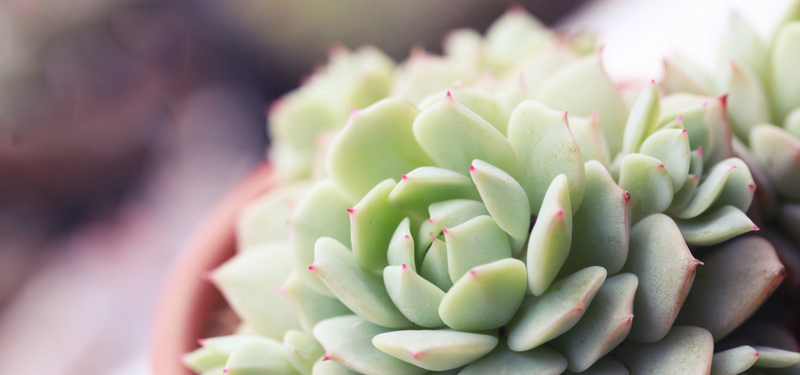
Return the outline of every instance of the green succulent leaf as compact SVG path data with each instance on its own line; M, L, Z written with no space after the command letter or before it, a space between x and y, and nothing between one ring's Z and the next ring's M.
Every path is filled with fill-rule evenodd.
M744 64L756 74L756 78L762 78L767 76L769 52L767 46L750 23L745 20L739 12L733 11L728 18L726 30L723 36L721 47L721 54L724 59L735 59L740 61Z
M691 150L703 149L703 160L707 162L714 152L714 139L713 128L706 123L706 115L709 98L695 95L681 93L667 96L661 99L661 117L659 121L659 127L663 126L681 117L684 128L687 130ZM698 173L690 171L690 173Z
M641 154L629 154L623 158L620 169L619 186L630 193L632 200L632 223L637 222L650 214L663 212L669 207L672 201L673 191L671 178L664 165L660 160Z
M728 205L732 205L745 212L749 209L752 202L756 188L756 183L749 167L742 159L736 158L730 158L722 161L722 163L728 164L736 167L728 180L719 196L711 206L710 209L720 208Z
M414 122L413 129L414 135L422 148L435 162L439 166L468 176L470 163L475 159L483 160L506 171L513 171L515 167L515 160L514 151L504 136L487 122L447 95L439 102L423 110Z
M800 106L798 108L789 113L783 123L783 128L788 132L797 138L800 138Z
M492 351L498 343L498 339L493 336L483 334L446 330L412 330L388 332L375 336L372 341L374 346L380 350L394 357L431 371L445 371L461 367L470 363Z
M447 291L453 286L453 282L450 276L448 265L448 254L447 247L444 241L434 237L432 245L425 255L424 259L421 265L419 274L442 290Z
M755 367L768 368L782 368L791 366L800 363L800 353L770 347L760 346L756 346L752 347L758 352L758 357L754 365Z
M640 148L641 154L647 155L659 160L663 163L672 183L673 191L676 192L680 190L685 182L689 171L690 163L690 152L688 135L686 129L662 129L647 137L642 144Z
M351 243L350 224L347 209L353 206L356 202L350 199L330 180L323 180L312 187L298 205L289 220L289 235L291 247L301 279L309 285L314 291L329 296L334 296L328 289L313 273L306 269L314 260L314 248L317 240L322 237L331 237L349 247Z
M772 95L776 121L782 123L788 113L800 106L800 73L797 68L797 62L800 57L800 22L794 21L781 26L772 44L772 52L770 58L771 63L770 70L773 76Z
M316 361L313 367L312 375L361 375L361 374L346 367L332 360L326 359L323 357Z
M562 355L544 345L531 350L522 352L516 352L509 349L505 344L502 343L490 353L484 357L476 361L471 363L458 374L461 375L477 375L492 374L515 375L526 375L530 374L543 375L557 375L563 373L567 366L567 361Z
M212 272L210 277L213 282L222 293L228 303L240 318L255 328L260 334L276 339L281 339L286 331L290 329L300 329L300 325L289 302L272 289L280 286L289 275L294 266L288 243L281 241L267 244L238 254L233 258Z
M475 186L469 177L451 170L435 167L420 167L404 175L393 191L389 194L389 203L396 207L425 211L430 204L446 200L460 198L478 200L480 196Z
M277 340L260 335L254 334L236 334L234 335L221 336L197 340L203 348L213 351L212 352L226 356L230 356L234 351L245 343L254 342L262 342L271 345L281 345Z
M702 259L704 264L698 271L694 285L678 318L677 323L695 325L709 330L716 341L724 337L748 318L758 308L783 280L785 271L772 246L766 239L750 236L738 238L722 245L718 249Z
M726 84L728 95L727 99L730 124L733 134L747 143L750 130L753 125L764 123L773 123L769 99L759 77L748 67L735 61L730 61L730 72Z
M703 103L704 114L703 119L704 123L711 129L712 139L714 145L712 150L708 151L706 165L713 165L734 156L732 142L732 136L729 124L727 110L727 96L711 98Z
M508 120L510 115L511 109L508 105L498 98L497 94L484 90L461 86L456 86L449 89L450 94L456 101L488 122L504 136L507 132ZM436 103L446 96L446 92L440 92L427 97L420 103L419 108L423 110Z
M370 321L385 327L398 328L404 328L410 326L411 322L406 319L393 303L384 286L382 276L360 268L352 252L339 242L331 238L324 237L317 241L314 263L309 267L325 284L341 302L358 315Z
M714 166L706 177L696 190L695 194L683 210L675 214L675 217L682 219L690 219L698 216L707 210L720 197L730 178L738 167L735 163L721 162Z
M416 272L416 259L414 241L410 231L410 219L407 217L400 222L390 240L387 253L388 264L394 266L407 265L412 271Z
M532 213L539 211L551 182L560 174L565 174L569 183L569 193L572 208L576 210L581 204L584 192L585 176L583 157L577 143L570 133L566 113L552 110L537 102L530 100L519 104L512 113L509 125L508 136L517 158L517 180L527 193Z
M604 357L598 361L588 369L580 373L582 375L628 375L629 373L628 369L624 366L618 362L607 357ZM574 375L574 373L570 371L566 371L562 374L569 375Z
M708 246L715 245L742 234L759 229L753 223L747 215L738 208L733 206L725 206L714 211L708 212L695 218L686 220L675 219L675 221L679 228L687 244L695 246Z
M287 359L295 369L302 374L307 375L312 375L313 366L316 360L325 354L324 349L310 333L290 330L285 335L283 341L284 353Z
M424 327L439 327L445 324L439 316L439 307L445 295L443 291L429 281L419 275L408 266L404 264L400 266L387 266L383 273L384 283L391 299L405 317L417 325Z
M517 259L509 258L474 267L462 276L450 289L443 298L439 307L439 315L446 325L455 329L472 331L498 328L508 323L517 311L525 295L526 285L525 264Z
M528 282L529 287L533 295L538 296L545 292L559 273L569 254L572 236L572 209L570 205L570 194L566 175L559 175L552 182L548 189L529 238L526 259Z
M462 224L476 217L483 215L490 215L485 205L480 201L465 199L454 199L431 204L429 207L430 218L428 222L437 228L442 229L451 228Z
M607 75L602 64L600 53L595 53L559 70L543 82L536 91L534 97L549 107L567 111L577 116L588 116L598 110L600 126L606 139L609 143L609 149L612 155L616 155L622 148L622 141L619 135L623 134L626 120L627 108L615 85ZM509 139L511 134L509 129Z
M473 267L502 259L511 257L510 241L507 235L490 216L478 216L464 223L452 228L443 230L447 252L447 267L451 281L456 282Z
M686 179L683 186L673 196L672 202L669 207L665 212L670 215L674 215L684 210L689 203L693 198L699 184L700 178L700 174L689 174Z
M392 330L371 323L355 315L350 315L329 319L321 322L314 327L313 334L325 349L325 357L351 369L366 375L381 375L386 374L409 375L418 375L425 374L425 370L384 353L375 347L372 342L373 338L378 335Z
M236 232L237 250L246 251L259 245L270 242L281 240L288 241L288 234L286 230L286 223L295 206L309 189L311 183L305 182L298 182L276 187L246 206L239 215L236 225Z
M311 332L314 325L321 321L332 317L344 315L353 313L336 298L320 294L315 291L311 288L301 279L297 270L293 270L283 285L275 290L277 292L287 298L291 304L297 318L304 331Z
M218 353L208 348L201 347L183 356L181 362L188 368L196 373L204 373L204 372L216 369L222 369L227 361L228 355Z
M622 152L626 154L635 153L639 152L639 148L648 136L655 130L660 114L660 98L657 86L653 80L641 93L634 104L628 117L624 130Z
M713 357L710 375L735 375L743 373L751 367L759 357L759 353L752 347L748 346L740 346L713 354Z
M598 116L594 112L589 118L583 118L572 116L569 120L570 130L578 145L584 162L595 160L601 163L606 169L610 168L611 158L607 143L598 122Z
M712 89L713 84L711 79L706 72L698 66L698 64L686 56L678 54L664 60L664 69L663 78L660 84L667 93L687 93L699 95L708 95Z
M782 195L795 200L800 199L800 157L800 141L785 131L773 125L757 125L751 130L750 139L750 144L753 157L763 166L766 172L774 183L776 190Z
M702 146L692 151L690 158L690 165L689 174L703 175L704 168L703 163L703 151Z
M405 215L402 211L389 204L388 199L390 192L396 187L396 182L390 178L380 183L370 190L354 208L347 210L350 214L351 241L353 253L360 267L369 270L381 269L388 265L387 256L387 250L393 233Z
M631 229L630 243L628 260L621 271L636 274L639 282L634 301L634 311L636 315L628 337L633 341L651 343L661 340L668 332L678 314L695 277L695 269L700 262L693 257L682 237L679 228L671 218L662 214L654 214L642 220Z
M442 230L438 228L428 220L421 223L418 239L415 243L415 256L419 264L423 260L426 254L436 239L442 235ZM467 219L463 222L469 221Z
M586 193L584 201L573 217L573 233L579 233L572 238L572 242L567 259L559 272L559 276L566 276L586 267L596 265L604 267L610 276L616 274L624 265L628 252L631 206L631 196L616 184L607 170L598 161L590 161L585 164L586 176Z
M603 356L607 354L626 338L630 330L633 317L633 302L638 283L637 277L629 273L623 273L607 279L598 290L594 298L581 319L572 329L551 341L550 345L567 357L569 364L568 369L573 372L582 372L588 369Z
M424 52L420 50L414 50L409 58L401 68L392 91L392 96L398 96L407 99L417 104L430 95L445 89L459 82L467 85L472 83L478 74L474 67Z
M357 200L364 196L374 186L388 178L396 178L403 173L418 167L432 164L431 160L417 143L412 132L412 125L419 112L412 104L405 100L397 98L389 98L381 101L367 108L352 113L349 121L340 134L335 138L330 146L326 160L328 173L352 200Z
M275 374L296 375L300 374L292 365L285 356L282 345L278 342L258 341L254 340L243 343L232 352L225 365L225 374L234 375L266 375Z
M528 199L526 193L517 181L510 175L504 171L488 163L475 159L470 167L470 174L481 196L483 203L499 227L511 236L512 253L516 255L520 252L528 236L531 213Z
M545 293L538 297L527 297L514 318L508 326L508 345L510 349L518 352L533 349L559 336L575 326L584 314L605 279L607 273L602 267L592 266L577 272L553 284Z
M632 374L671 375L675 374L696 375L708 374L711 367L713 352L713 340L711 334L704 329L696 327L681 326L672 328L664 338L658 342L649 344L627 341L621 345L617 352L617 360L627 367Z

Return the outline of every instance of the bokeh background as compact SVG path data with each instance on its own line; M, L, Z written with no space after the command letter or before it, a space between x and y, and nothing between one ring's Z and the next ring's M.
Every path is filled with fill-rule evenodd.
M415 45L438 53L442 36L451 28L469 26L484 31L512 2L475 0L442 1L302 0L5 0L0 1L0 370L10 374L42 374L121 375L150 373L147 352L148 333L159 292L170 264L186 237L213 203L265 157L267 146L265 111L270 101L296 86L304 74L325 60L328 48L337 41L351 48L373 43L401 62ZM744 14L766 38L790 0L532 0L518 2L546 23L560 29L595 30L605 46L603 58L610 75L618 82L658 79L664 55L686 53L710 67L715 57L714 46L732 9Z

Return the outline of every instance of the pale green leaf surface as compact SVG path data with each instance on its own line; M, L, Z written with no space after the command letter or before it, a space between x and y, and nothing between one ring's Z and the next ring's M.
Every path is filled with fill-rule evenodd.
M355 207L348 211L350 215L351 240L353 253L360 267L369 270L381 269L388 265L387 252L392 235L406 214L388 203L390 192L396 187L396 182L391 179L387 179L377 185L369 191Z
M663 212L671 205L673 192L671 179L663 163L659 160L643 154L629 154L622 159L620 171L619 186L630 193L632 201L631 206L632 223L636 223L651 214Z
M631 374L672 375L678 374L685 375L705 375L709 373L711 366L713 354L713 340L710 333L702 328L685 326L673 327L663 340L655 343L647 344L626 341L617 352L617 360L627 367Z
M795 200L800 199L800 156L800 141L782 129L772 125L757 125L751 130L750 139L750 144L753 157L762 165L773 182L776 189L781 195Z
M283 346L279 342L251 341L239 346L232 352L225 365L225 374L230 375L300 375L291 364L286 357L283 350Z
M686 129L662 129L647 137L642 144L639 153L650 156L661 161L668 173L672 183L673 191L676 192L680 190L685 182L689 171L690 163L690 153L688 135Z
M417 325L431 328L441 326L445 324L439 316L438 310L445 293L432 283L416 273L405 264L400 266L388 266L383 273L384 283L391 299L405 317Z
M228 355L218 353L208 348L202 347L184 355L181 360L182 363L191 370L196 373L201 373L215 369L222 369L227 361Z
M599 162L606 168L610 168L611 158L607 143L598 122L598 116L593 113L589 118L583 118L572 116L569 119L570 130L579 147L584 163L594 159Z
M531 214L528 198L525 192L518 182L510 175L504 171L488 163L475 159L470 167L470 174L480 194L486 208L499 227L512 237L512 252L515 256L520 252L528 236Z
M435 167L420 167L403 175L401 180L389 196L389 202L396 207L424 211L431 204L441 201L460 198L469 199L480 199L480 195L470 178L462 174L446 169Z
M301 326L307 332L311 332L314 325L320 321L333 317L352 313L349 309L336 298L320 294L315 291L304 282L300 277L297 270L293 270L283 285L279 288L275 290L288 299Z
M686 220L676 219L675 221L679 228L687 244L695 246L709 246L718 244L739 235L759 229L746 214L739 209L733 206L725 206L714 211L708 212L695 218Z
M580 373L582 375L629 375L629 372L627 368L618 362L608 357L604 357L597 362L590 368ZM569 371L565 371L564 374L567 375L575 375L575 373Z
M685 208L681 211L675 214L675 217L682 219L690 219L698 216L705 212L720 196L733 173L738 168L737 164L722 162L715 165L697 188L694 195Z
M565 175L559 175L552 182L546 193L529 238L526 257L526 264L528 271L528 284L532 294L538 296L545 292L556 277L559 271L565 262L569 254L572 236L572 209L570 205L570 198L567 179Z
M374 337L372 342L378 349L394 357L431 371L444 371L454 369L468 364L485 355L497 346L498 338L483 334L446 330L414 330L387 332Z
M782 368L791 366L800 363L800 353L785 350L776 348L761 346L756 346L752 347L758 352L758 357L753 366L763 368Z
M454 99L468 109L485 120L502 134L506 135L510 113L512 109L508 105L498 98L497 94L484 90L462 86L454 86L448 90ZM446 92L440 92L431 95L421 101L418 107L422 110L436 103L446 96Z
M622 152L626 154L635 153L639 152L639 148L648 136L654 131L660 116L660 98L657 86L654 81L650 83L641 93L634 104L628 116L624 130Z
M405 218L400 222L390 240L387 253L388 264L392 266L399 266L404 264L411 268L412 271L417 272L414 241L410 231L410 218Z
M713 357L710 375L736 375L742 373L751 367L755 363L759 356L758 352L753 347L747 346L740 346L713 354Z
M429 223L440 229L445 229L454 227L464 223L478 216L485 215L490 215L485 205L480 201L465 199L454 199L430 204L429 211L430 216Z
M448 257L446 245L444 241L434 238L431 247L427 252L421 265L419 274L442 290L447 291L452 287L453 283L448 268Z
M487 374L510 375L557 375L562 373L567 366L567 360L560 354L546 346L541 346L532 350L521 352L516 352L509 349L505 344L502 343L490 353L484 357L468 365L459 375L482 375Z
M774 108L775 119L778 123L782 123L788 114L796 108L800 107L800 72L797 68L797 64L800 59L800 21L793 21L782 26L778 32L772 44L772 49L770 59L771 64L770 71L773 77L772 88L772 96Z
M464 223L452 228L443 230L447 252L447 267L451 281L455 282L463 276L471 268L498 260L511 257L510 241L506 233L496 224L495 220L488 216L478 216Z
M311 334L299 331L289 330L285 335L283 341L284 352L287 359L297 371L305 375L312 375L313 366L316 360L325 354L324 349Z

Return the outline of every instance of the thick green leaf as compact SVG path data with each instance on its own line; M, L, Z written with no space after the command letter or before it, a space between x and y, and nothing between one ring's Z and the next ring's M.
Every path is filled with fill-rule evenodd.
M509 258L478 266L473 268L459 279L446 294L439 307L439 315L446 325L454 329L474 331L498 328L508 323L517 311L524 297L526 285L525 265L517 259Z
M728 94L727 101L731 130L738 138L747 142L750 130L754 125L773 122L769 99L759 77L748 67L734 60L730 64L730 71L725 84Z
M599 126L597 113L593 113L589 118L583 118L572 116L568 119L571 132L580 149L584 163L594 159L599 162L607 169L610 168L611 158L607 143Z
M454 99L479 116L485 120L501 133L505 135L507 130L508 121L512 108L501 100L497 94L484 90L461 85L450 88L449 91ZM440 101L447 94L444 92L440 92L431 95L421 101L418 107L422 110Z
M628 338L634 341L652 343L660 340L666 335L676 318L692 285L695 275L695 268L701 263L693 257L682 237L679 229L672 219L662 214L654 214L642 220L631 229L630 247L628 259L622 271L635 274L639 281L634 302L634 311L636 315Z
M602 357L607 354L626 338L630 330L633 318L633 302L638 283L637 277L629 272L606 279L600 288L580 321L571 329L562 335L551 341L550 345L566 356L569 362L569 370L573 372L582 372L589 368Z
M756 79L766 77L768 68L769 52L767 46L750 23L737 11L732 11L728 17L726 31L723 35L720 51L723 59L728 60L732 59L739 60L756 74Z
M305 375L312 375L313 366L316 360L325 354L324 349L311 334L298 331L287 331L283 341L284 352L287 359L297 371Z
M316 361L313 367L312 375L359 375L361 374L348 368L332 360L326 359L323 357Z
M785 131L773 125L757 125L751 130L750 139L751 150L754 158L762 165L772 181L777 191L785 197L796 200L800 199L800 159L798 155L800 151L800 141Z
M440 238L442 234L442 230L438 228L428 220L421 222L419 234L415 243L415 258L419 264L424 258L429 249L437 238Z
M340 301L359 316L381 326L396 328L404 328L410 326L411 322L406 319L393 303L384 286L382 276L360 268L352 252L336 240L324 237L317 241L314 263L309 268L318 276Z
M673 190L675 192L679 191L682 187L686 180L690 165L690 152L688 135L686 129L662 129L654 133L646 138L641 146L640 151L642 154L650 156L661 161L667 171L672 182Z
M572 236L572 210L570 204L570 198L567 179L565 175L559 175L552 182L545 196L529 238L526 257L527 261L529 287L533 295L541 295L550 286L568 257Z
M692 199L693 198L699 184L700 178L700 174L689 174L684 184L681 189L674 193L672 202L669 208L665 211L667 214L674 215L679 212L683 211Z
M590 368L580 373L582 375L629 375L629 372L627 368L618 362L609 358L610 357L604 357L597 362ZM569 371L565 371L564 374L567 375L574 375L575 373Z
M353 314L350 310L335 297L330 297L317 293L299 278L298 271L293 270L290 275L282 286L274 290L288 299L292 306L296 317L305 332L311 332L315 324L323 320L340 315Z
M758 353L758 357L753 367L770 368L779 368L788 367L800 363L800 353L769 347L760 346L755 346L754 348Z
M437 228L442 229L451 228L462 224L478 216L485 215L489 215L489 212L484 204L480 201L464 199L454 199L431 204L429 207L430 218L428 222Z
M480 200L480 195L468 176L446 169L434 167L421 167L403 175L401 180L389 196L389 202L396 207L412 209L423 211L427 209L430 204L446 200L460 198Z
M315 184L304 197L290 217L289 224L289 239L301 279L316 291L329 296L333 296L326 286L311 272L307 268L314 260L314 247L319 237L331 237L350 247L350 221L346 210L356 203L345 196L332 180L324 180Z
M382 375L386 374L407 375L419 375L424 374L425 370L393 357L382 352L373 345L372 341L375 336L392 330L371 323L355 315L350 315L329 319L321 322L314 327L313 334L325 349L327 358L351 369L366 375Z
M202 347L184 355L181 360L184 365L196 373L203 373L215 369L222 369L227 361L228 355L217 353L210 349Z
M475 159L470 167L470 174L481 196L483 203L499 227L511 236L512 252L515 256L520 252L528 236L531 214L528 198L525 192L518 182L510 175L504 171L488 163Z
M280 345L280 342L274 339L255 334L233 334L235 335L220 336L198 340L198 342L203 348L208 349L215 353L228 356L245 343L254 342L261 342L271 346Z
M456 282L473 267L489 263L498 260L511 257L511 250L508 236L496 223L490 216L479 216L453 228L443 230L447 252L447 267L451 281Z
M622 152L626 154L635 153L639 152L639 148L648 136L655 130L660 114L660 99L657 86L653 80L641 93L632 108L627 120L624 130Z
M211 277L212 281L222 293L228 303L240 318L252 326L261 334L276 339L281 339L286 331L290 329L300 329L300 324L295 316L290 303L272 289L280 286L289 275L293 268L293 260L287 242L282 241L271 243L240 253L212 272Z
M746 214L739 209L733 206L725 206L715 211L709 212L695 218L686 220L675 220L687 244L695 246L711 246L725 241L739 235L758 229Z
M391 299L401 312L406 317L415 324L424 327L437 327L445 325L438 313L439 307L445 294L441 289L419 275L408 266L404 264L400 266L388 266L383 273L384 283Z
M749 167L742 159L736 158L730 158L723 161L723 163L736 166L736 168L728 179L726 184L716 201L711 205L710 209L720 208L729 205L735 206L742 211L746 212L749 208L752 202L756 188L756 183Z
M387 256L388 264L394 266L406 265L411 268L412 271L416 272L416 264L414 240L410 231L410 218L405 218L400 223L391 238L388 249Z
M655 343L645 344L627 341L618 349L616 358L633 374L672 375L676 374L689 375L705 375L709 373L711 366L713 354L713 340L711 334L703 328L683 326L671 329L664 339Z
M687 205L682 211L675 214L678 219L690 219L698 216L706 211L719 198L732 174L739 167L735 164L726 162L722 162L715 165L698 187L694 195Z
M461 367L468 364L485 355L494 349L498 342L497 338L489 335L449 330L412 330L388 332L375 336L372 341L374 346L386 353L394 357L431 371L445 371Z
M225 374L230 375L270 375L274 374L297 375L301 374L290 364L283 351L283 347L279 342L249 341L239 346L232 352L225 365Z
M614 275L621 269L625 262L628 252L630 223L631 201L630 195L616 184L607 170L598 161L588 161L586 165L586 193L584 201L573 217L573 233L579 234L572 237L572 242L567 259L559 272L559 276L566 276L586 267L596 265L606 268L609 275Z
M672 201L673 192L671 179L663 163L659 160L643 154L629 154L623 158L620 170L619 186L630 193L632 200L632 223L637 222L650 214L663 212L669 207Z
M709 97L681 93L667 96L661 99L661 117L659 121L659 127L669 123L681 117L683 126L687 131L691 150L702 149L703 160L706 161L713 155L715 146L713 128L706 123L706 116Z
M514 151L504 136L487 122L453 99L451 95L446 95L442 100L421 112L414 122L413 129L414 134L419 144L438 166L457 172L467 176L472 160L477 159L483 160L506 171L513 171L515 167L515 160Z
M352 200L358 200L379 183L389 178L398 178L401 174L421 166L432 165L432 161L417 143L412 132L412 125L419 112L412 104L405 100L397 98L388 98L353 113L347 124L331 144L326 158L328 174Z
M742 346L715 353L713 357L710 375L736 375L742 373L751 367L759 357L758 353L753 347L747 346Z
M387 252L392 235L405 215L402 211L389 204L388 199L390 193L397 183L391 179L387 179L377 185L369 191L354 208L347 210L350 214L350 223L352 247L353 253L360 267L369 270L381 269L388 265Z
M448 268L448 260L447 247L444 241L434 237L433 242L430 248L427 252L421 265L419 274L431 282L443 291L448 291L453 285Z
M577 324L590 304L606 277L606 271L602 267L594 266L587 268L554 283L545 293L538 297L527 297L524 301L521 308L508 327L508 345L510 349L518 352L533 349L553 339L566 332Z
M770 71L773 76L772 87L772 96L775 114L775 120L781 124L789 112L800 106L800 72L797 68L797 63L800 59L800 22L794 21L786 24L781 27L772 44L771 63Z
M537 102L529 100L518 105L512 113L509 125L508 136L517 158L517 171L514 175L527 194L532 214L539 211L550 184L559 174L565 174L569 183L569 193L573 209L577 210L583 199L585 180L583 157L577 143L570 133L566 113L552 110Z
M391 95L405 98L417 104L427 96L445 89L459 82L469 85L474 81L478 74L475 68L467 64L462 64L456 61L415 49L400 69L392 91Z
M748 236L724 244L718 249L702 259L704 264L698 271L694 285L678 318L677 323L694 325L708 329L716 340L723 338L748 318L766 299L784 279L785 271L772 246L768 241L760 237Z
M265 243L280 240L288 240L288 234L286 223L292 211L311 185L310 182L305 182L290 183L274 188L246 206L239 215L236 224L236 235L237 247L238 251L244 251Z
M709 95L713 85L711 78L699 67L697 63L691 60L687 56L680 54L672 54L674 55L664 59L664 71L663 78L660 84L664 89L666 93L688 93L700 95Z
M562 373L567 366L567 361L562 355L545 346L541 346L532 350L521 352L516 352L509 349L505 344L502 343L490 353L484 357L470 364L459 373L459 375L478 375L491 374L514 375L527 375L531 374L542 375L557 375Z

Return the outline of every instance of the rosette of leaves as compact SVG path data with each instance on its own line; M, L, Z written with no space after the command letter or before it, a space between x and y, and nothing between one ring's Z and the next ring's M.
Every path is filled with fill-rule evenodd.
M784 277L783 267L770 243L757 237L733 238L754 228L743 212L752 201L752 178L745 163L729 156L730 143L714 114L724 114L722 102L702 104L698 110L683 101L675 119L652 85L640 96L628 119L619 156L612 161L597 117L573 118L533 100L522 101L505 117L489 117L502 94L486 92L462 102L449 93L419 107L401 98L387 98L353 114L328 148L325 160L328 177L309 187L288 218L288 239L260 237L210 276L244 324L237 335L201 340L201 348L187 355L185 362L197 372L239 374L421 374L432 372L471 374L651 373L660 374L740 373L754 366L765 373L800 362L799 354L766 347L741 347L714 355L714 342L726 336L751 315ZM696 258L687 244L718 245ZM261 200L262 207L276 207L281 197ZM242 220L242 234L259 227ZM247 216L269 223L264 214L251 213Z

